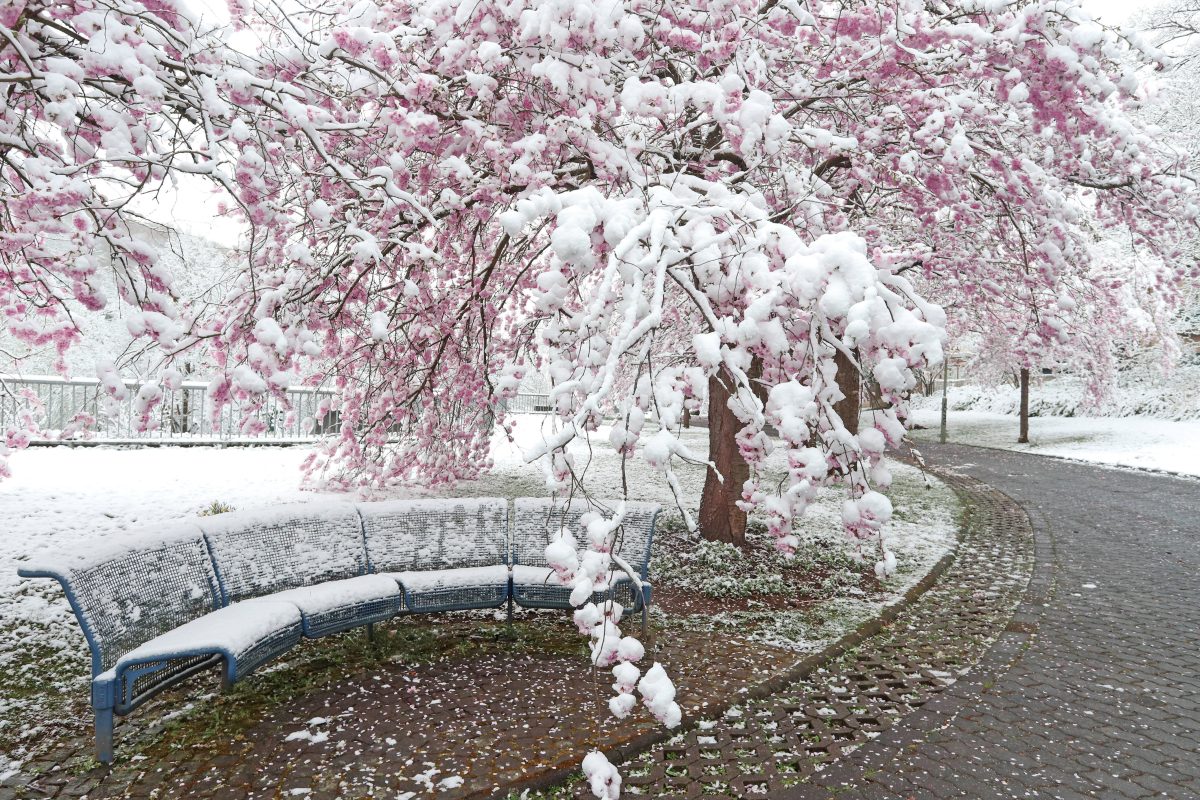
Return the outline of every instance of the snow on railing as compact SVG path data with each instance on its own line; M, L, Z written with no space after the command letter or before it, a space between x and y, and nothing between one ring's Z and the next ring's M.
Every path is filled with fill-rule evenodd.
M518 393L517 395L504 401L503 406L507 413L514 414L530 413L537 414L544 414L551 413L552 409L548 395L535 393Z

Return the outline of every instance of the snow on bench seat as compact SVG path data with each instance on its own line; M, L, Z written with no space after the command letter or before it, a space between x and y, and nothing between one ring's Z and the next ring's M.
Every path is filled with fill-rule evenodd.
M428 571L405 571L385 574L399 582L404 591L406 604L412 611L431 611L470 608L485 608L498 607L507 602L509 595L509 571L507 565L499 565Z
M293 603L264 600L234 604L211 612L149 640L122 656L114 667L96 678L96 682L136 681L142 664L157 666L162 662L206 654L221 655L225 661L225 680L230 683L243 677L268 660L294 646L301 638L302 624L300 611ZM132 686L131 691L119 693L135 705L139 692Z
M400 613L403 606L402 592L395 579L384 575L371 574L286 590L244 602L251 603L287 602L295 605L301 613L304 637L315 638L351 628L386 620Z

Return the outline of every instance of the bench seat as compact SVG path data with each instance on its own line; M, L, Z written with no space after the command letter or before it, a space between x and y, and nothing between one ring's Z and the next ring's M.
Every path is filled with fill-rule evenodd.
M396 581L388 576L371 574L286 590L246 601L246 603L265 603L286 602L295 606L301 613L303 635L307 638L317 638L364 625L385 621L401 613L403 606L403 594Z
M507 607L510 622L514 606L570 609L571 588L552 583L544 554L547 545L565 526L582 535L583 517L593 506L544 498L518 498L511 518L505 498L456 498L359 503L300 504L206 516L191 523L133 532L85 552L63 553L45 562L23 564L17 571L25 578L53 578L60 583L91 650L97 758L107 764L113 759L114 716L127 714L156 694L202 671L221 667L226 687L307 639L366 625L387 620L399 614ZM616 571L611 588L593 594L592 602L614 599L628 609L641 609L644 630L651 593L645 579L657 506L628 502L613 547L642 582ZM617 508L612 501L595 506L600 510Z
M106 708L125 715L165 684L223 661L223 682L228 685L246 676L259 666L293 647L300 641L302 629L300 612L293 603L263 601L236 604L213 611L147 641L120 657L114 666L93 679L93 700L97 708Z
M411 571L383 573L399 583L404 592L405 602L409 610L416 612L494 608L504 605L509 600L509 569L505 564L496 565L425 571Z
M551 568L517 564L512 569L512 593L514 601L523 607L571 609L570 596L573 588L559 584ZM612 578L612 585L606 589L594 591L589 601L598 605L613 599L627 609L640 610L643 604L642 595L631 580L618 571ZM651 588L648 581L642 581L642 587L648 601Z

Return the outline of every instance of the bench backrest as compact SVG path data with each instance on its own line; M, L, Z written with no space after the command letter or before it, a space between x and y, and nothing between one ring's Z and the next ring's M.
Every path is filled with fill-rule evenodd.
M220 605L219 590L203 535L195 524L134 532L121 538L120 544L85 555L61 557L51 564L22 566L19 573L27 577L53 577L61 582L92 650L94 676L114 666L122 655L155 637L210 612Z
M249 598L332 580L354 577L366 573L366 559L361 521L354 506L348 503L330 504L295 504L267 510L225 513L201 518L200 523L211 550L219 584L226 604Z
M362 517L371 572L404 572L501 565L507 564L508 502L502 498L465 498L455 499L401 500L358 504L358 510Z
M567 505L565 501L542 498L517 498L515 508L512 538L514 563L531 566L547 566L544 551L551 539L565 525L572 533L581 552L587 545L586 532L580 524L580 518L589 511L597 511L605 516L611 516L620 500L601 500L591 501L577 499ZM647 574L649 557L655 522L659 509L658 504L626 501L626 512L614 550L645 578Z

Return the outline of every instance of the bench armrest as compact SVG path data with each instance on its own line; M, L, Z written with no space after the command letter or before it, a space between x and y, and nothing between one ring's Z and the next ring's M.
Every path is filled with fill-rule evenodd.
M68 575L61 572L45 568L18 568L17 573L21 578L46 578L56 580L61 586L88 644L92 658L92 671L93 677L100 675L103 670L103 662L102 657L95 634L82 611Z

